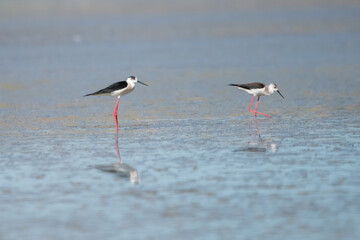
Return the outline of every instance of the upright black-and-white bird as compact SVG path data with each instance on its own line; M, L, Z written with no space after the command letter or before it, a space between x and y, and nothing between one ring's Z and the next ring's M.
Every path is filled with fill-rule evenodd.
M266 96L271 95L275 92L278 92L281 97L284 98L284 97L280 92L278 89L277 85L274 83L272 83L268 85L262 83L256 82L252 83L242 84L229 84L230 86L234 86L238 88L239 89L243 90L250 94L254 95L248 109L249 112L254 112L256 118L257 113L260 114L264 115L270 118L271 118L271 116L267 114L260 112L257 111L258 104L259 102L260 96ZM256 96L258 97L257 100L255 111L251 111L251 107Z
M112 84L109 86L96 92L84 95L84 96L101 95L114 96L118 98L115 108L114 112L114 116L116 124L116 131L118 131L118 121L117 119L118 105L120 97L125 95L133 91L135 87L135 83L137 82L146 86L148 86L148 85L144 83L139 81L135 76L129 76L126 81L123 81Z

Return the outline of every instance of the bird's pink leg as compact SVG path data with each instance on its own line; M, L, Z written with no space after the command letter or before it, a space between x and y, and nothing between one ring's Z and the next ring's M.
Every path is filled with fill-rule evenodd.
M248 111L251 112L255 112L251 110L251 107L255 98L255 96L254 96L249 106Z
M118 121L117 117L118 107L120 96L119 96L115 107L114 114L115 121L116 125L116 132L118 132Z
M263 115L268 116L266 117L271 118L271 116L267 114L260 112L257 111L258 104L259 102L260 96L258 96L258 97L255 109L255 118L257 113Z
M252 112L251 107L256 96L255 95L252 99L252 100L249 106L248 111L251 112L255 113L255 118L257 117L256 113L257 115L257 107L258 101L256 105L255 111L253 111Z

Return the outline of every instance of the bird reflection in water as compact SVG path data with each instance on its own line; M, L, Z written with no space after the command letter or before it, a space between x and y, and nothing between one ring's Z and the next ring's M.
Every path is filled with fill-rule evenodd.
M123 163L120 154L119 146L118 141L118 132L116 132L115 141L115 147L119 161L120 162L108 165L100 165L96 166L96 168L102 171L112 173L123 179L129 179L132 184L139 184L140 182L140 178L137 170L127 164Z
M234 150L234 152L277 152L278 148L278 146L276 142L272 139L265 139L261 137L261 131L260 133L259 123L257 119L255 119L249 123L250 140L245 144L245 146L238 149Z

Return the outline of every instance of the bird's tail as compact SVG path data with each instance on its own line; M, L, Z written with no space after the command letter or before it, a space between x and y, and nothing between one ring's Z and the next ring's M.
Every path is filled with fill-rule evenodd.
M97 95L106 94L106 93L103 88L102 90L100 90L96 92L90 93L83 96L84 97L88 96Z

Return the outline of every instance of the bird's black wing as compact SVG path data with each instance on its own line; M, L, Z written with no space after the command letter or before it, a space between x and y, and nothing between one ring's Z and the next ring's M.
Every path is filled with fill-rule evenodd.
M102 94L106 94L111 93L117 90L120 90L127 87L128 83L126 81L123 81L119 82L112 84L109 86L96 92L84 95L84 96L97 95Z
M264 88L265 86L265 84L257 82L253 82L255 83L239 84L230 84L230 86L234 86L249 90L251 89L255 89Z

